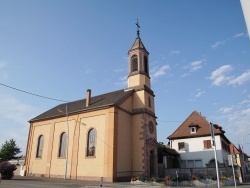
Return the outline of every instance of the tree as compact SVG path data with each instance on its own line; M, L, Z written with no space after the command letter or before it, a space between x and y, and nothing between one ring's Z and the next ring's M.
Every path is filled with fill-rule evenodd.
M17 168L15 164L12 164L7 161L2 161L4 162L0 162L0 167L1 179L10 179L14 176L14 172Z
M11 139L8 142L6 139L6 141L2 146L0 150L0 161L7 161L13 159L17 159L22 157L22 154L21 156L17 156L20 152L21 154L21 149L17 146L15 140Z
M157 151L158 157L158 163L163 163L163 155L167 154L166 153L165 148L165 146L163 142L158 142L158 147L157 145L158 153Z
M174 149L168 148L165 146L163 142L159 142L158 145L157 150L158 148L158 163L163 163L163 156L167 156L167 158L171 159L171 160L173 164L173 168L180 168L180 156Z

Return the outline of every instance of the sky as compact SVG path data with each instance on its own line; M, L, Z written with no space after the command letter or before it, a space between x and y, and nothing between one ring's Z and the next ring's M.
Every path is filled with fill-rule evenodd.
M151 81L151 88L155 94L155 104L157 120L157 138L159 142L169 143L167 137L172 134L183 121L195 110L201 113L207 120L220 125L223 129L227 138L237 146L243 144L244 151L250 155L250 42L241 6L238 0L202 1L192 0L157 0L128 0L124 1L110 0L103 1L99 0L76 0L72 1L68 0L0 0L0 146L7 140L14 139L25 155L29 128L29 120L64 101L72 101L86 98L86 89L91 89L93 96L126 88L128 72L128 52L136 38L136 20L139 19L140 29L140 36L144 45L149 52L149 65ZM12 87L24 91L57 100L52 100L32 95L9 88Z

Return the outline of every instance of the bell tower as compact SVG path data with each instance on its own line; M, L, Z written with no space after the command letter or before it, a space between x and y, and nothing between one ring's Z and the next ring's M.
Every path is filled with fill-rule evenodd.
M132 109L131 118L132 116L131 122L132 154L132 176L137 176L141 174L144 174L149 177L158 176L157 149L157 132L156 125L157 127L155 112L154 97L155 97L154 93L151 89L150 77L149 72L149 63L148 59L149 53L144 46L140 37L140 27L137 19L136 27L137 25L137 37L131 48L128 52L128 62L129 66L128 82L128 86L127 90L133 90Z
M148 57L149 53L144 46L140 37L140 33L139 29L140 27L138 21L138 19L136 24L137 28L137 37L131 48L128 52L129 64L128 86L128 88L145 85L150 89L149 65L148 67Z

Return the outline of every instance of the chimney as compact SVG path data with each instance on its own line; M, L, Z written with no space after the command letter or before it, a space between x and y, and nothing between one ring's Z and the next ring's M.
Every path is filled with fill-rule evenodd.
M90 105L91 101L91 90L89 89L87 89L86 96L86 107L88 107Z

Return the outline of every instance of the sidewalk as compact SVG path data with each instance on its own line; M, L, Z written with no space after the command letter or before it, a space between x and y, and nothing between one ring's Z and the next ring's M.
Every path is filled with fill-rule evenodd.
M75 180L68 180L53 178L34 177L30 176L15 176L13 179L9 180L2 180L0 183L0 188L95 188L106 187L127 188L135 188L140 187L147 188L151 187L156 188L162 188L160 187L170 188L170 186L157 185L143 184L132 184L129 182L104 182L101 186L100 182L91 181ZM237 185L237 187L246 188L250 188L250 183L243 183L245 184ZM221 188L234 188L234 186L221 186ZM183 188L188 188L186 187L180 187Z

